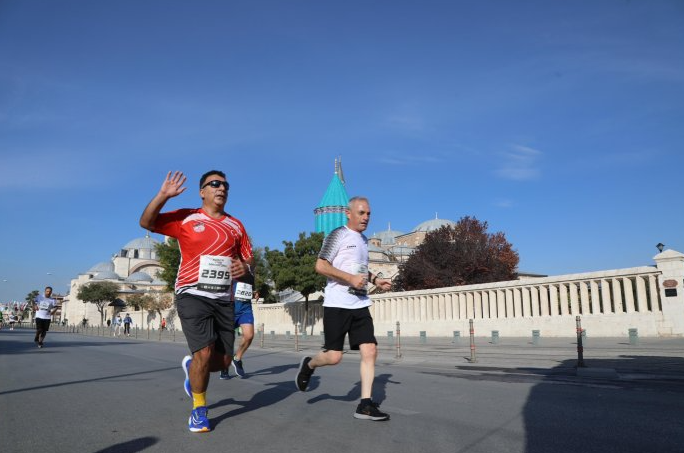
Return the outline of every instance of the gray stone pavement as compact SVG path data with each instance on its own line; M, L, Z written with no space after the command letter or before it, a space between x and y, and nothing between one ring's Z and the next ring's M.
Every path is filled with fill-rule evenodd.
M494 372L517 369L541 374L572 375L576 374L578 359L577 341L576 337L550 338L539 338L536 345L531 338L516 337L499 339L495 344L490 337L475 336L474 340L475 350L471 351L470 338L432 337L422 339L418 337L401 337L398 342L396 337L377 336L379 345L379 361L389 364L394 363L454 367L464 370L476 370L482 372ZM599 378L684 380L684 337L674 338L639 338L631 345L629 337L609 338L583 338L583 362L585 369L610 370L615 373L598 373L592 376ZM251 349L263 348L278 351L308 351L314 354L324 342L320 335L273 335L266 333L262 340L258 333ZM132 332L132 339L140 340L185 343L182 331L151 331L141 330ZM91 328L84 333L89 336L111 336L110 330ZM58 331L66 328L56 327Z
M541 339L539 346L526 339L500 338L498 345L483 337L475 338L477 363L469 363L470 345L464 338L456 345L448 338L427 338L425 345L416 338L402 338L401 357L397 359L395 343L382 337L373 396L393 418L383 423L363 422L351 417L359 397L358 352L348 351L341 365L316 370L309 392L296 392L293 380L299 358L320 350L320 337L298 338L298 352L293 338L265 336L263 349L257 339L245 358L249 378L221 381L212 375L208 396L213 432L200 435L187 433L189 402L182 389L181 357L188 352L181 334L164 333L161 337L117 338L50 331L44 350L35 348L32 331L24 328L11 332L0 330L0 452L19 453L47 450L51 452L213 452L238 449L242 452L306 452L347 453L351 451L393 452L446 452L529 453L590 451L605 452L681 452L684 441L684 339L643 339L631 346L627 338L587 339L584 356L589 369L615 369L615 377L576 376L577 351L574 338Z

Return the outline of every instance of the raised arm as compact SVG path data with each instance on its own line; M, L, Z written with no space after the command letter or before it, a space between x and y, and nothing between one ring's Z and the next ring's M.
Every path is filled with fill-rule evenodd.
M182 187L186 179L182 172L177 171L172 174L172 172L168 173L159 191L146 207L143 212L140 218L140 226L148 230L152 230L158 215L165 204L169 199L179 195L185 191L186 187Z
M324 259L318 257L315 267L316 272L327 277L338 281L346 285L359 289L363 288L367 282L367 276L360 274L351 274L334 267L331 263Z

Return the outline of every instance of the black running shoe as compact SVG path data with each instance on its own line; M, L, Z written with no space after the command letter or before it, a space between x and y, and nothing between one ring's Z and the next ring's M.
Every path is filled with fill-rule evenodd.
M379 403L372 402L369 404L362 405L362 403L359 404L355 413L354 414L355 418L364 420L381 421L389 420L390 418L389 414L384 413L379 410Z
M308 364L311 360L311 357L306 356L301 360L298 372L295 381L298 391L306 391L309 384L310 378L314 371L314 370L309 367Z

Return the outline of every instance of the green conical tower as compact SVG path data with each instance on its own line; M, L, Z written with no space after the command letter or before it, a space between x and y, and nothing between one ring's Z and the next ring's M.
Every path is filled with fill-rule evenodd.
M335 160L335 172L331 181L318 207L314 209L315 219L315 232L322 232L327 236L331 231L346 224L347 220L345 213L348 204L349 198L345 189L341 163L341 158Z

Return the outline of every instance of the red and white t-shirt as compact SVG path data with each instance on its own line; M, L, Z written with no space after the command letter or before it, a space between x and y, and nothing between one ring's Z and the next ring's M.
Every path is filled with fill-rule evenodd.
M159 214L152 231L178 239L181 257L175 288L177 294L186 292L216 299L231 300L231 289L230 264L232 259L250 260L253 256L251 244L243 224L237 219L229 215L216 219L209 216L201 208L183 209Z

